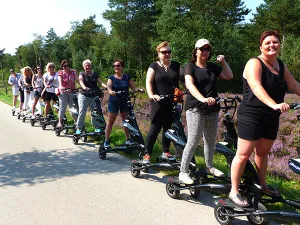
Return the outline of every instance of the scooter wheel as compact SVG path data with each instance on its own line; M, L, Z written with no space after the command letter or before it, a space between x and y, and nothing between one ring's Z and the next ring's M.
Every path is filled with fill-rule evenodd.
M31 126L34 126L35 124L35 123L32 119L30 122Z
M26 118L27 117L23 117L22 122L25 122Z
M106 158L106 154L105 150L101 149L101 148L100 146L98 154L100 159L104 160Z
M138 178L140 175L140 170L136 168L139 166L136 164L132 164L131 167L131 173L133 177Z
M258 216L253 215L249 215L248 217L247 215L247 218L250 223L250 224L255 225L265 225L269 224L269 220L266 218ZM258 204L258 208L257 210L261 212L267 211L266 207L263 204L259 203Z
M180 191L181 190L175 190L173 189L179 187L179 184L176 184L172 182L168 181L166 185L166 191L169 196L170 197L174 199L177 199L179 197Z
M63 130L63 134L68 134L69 131L68 128L67 128Z
M42 124L44 125L41 126L43 131L44 130L46 129L46 125Z
M56 136L60 136L60 130L56 129L55 130L55 134Z
M87 136L83 135L87 133L85 132L87 131L83 130L82 133L83 134L81 138L82 141L85 142L87 141Z
M12 114L13 117L15 115L15 111L13 111Z
M19 120L21 116L19 113L17 117Z
M78 143L78 138L73 136L72 140L73 138L73 144L77 145Z
M200 195L200 190L195 189L197 190L193 189L195 188L190 188L192 189L189 189L191 195L194 199L198 199Z
M225 214L233 214L233 210L226 208L220 204L217 204L214 209L214 214L217 221L222 225L228 225L232 224L233 218L232 216L224 215Z

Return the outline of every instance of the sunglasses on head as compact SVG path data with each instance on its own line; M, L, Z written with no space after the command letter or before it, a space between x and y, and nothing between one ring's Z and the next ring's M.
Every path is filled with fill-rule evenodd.
M115 64L117 65L113 65L113 67L121 67L121 65L119 64Z
M163 54L163 55L167 54L171 54L172 51L171 50L167 50L165 51L161 51L159 52Z
M202 52L207 51L211 51L211 48L209 47L201 47L196 49L200 50Z

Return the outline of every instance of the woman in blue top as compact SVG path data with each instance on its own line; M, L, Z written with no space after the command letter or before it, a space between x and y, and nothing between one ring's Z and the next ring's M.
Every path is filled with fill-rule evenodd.
M128 92L121 93L120 95L115 92L122 91L129 91L129 86L132 90L136 90L136 86L135 86L134 82L129 75L123 73L123 69L125 65L124 61L117 59L112 63L116 74L109 76L107 83L107 89L110 95L108 102L108 120L105 132L105 136L104 147L106 148L110 146L110 142L109 140L112 127L114 123L119 112L121 115L122 121L126 119L128 111L127 102ZM127 144L130 144L129 138L129 134L128 129L124 127L124 131L127 139Z

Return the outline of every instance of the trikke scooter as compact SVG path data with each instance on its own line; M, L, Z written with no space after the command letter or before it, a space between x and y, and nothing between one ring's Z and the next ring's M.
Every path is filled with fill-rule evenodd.
M95 95L94 99L95 99L96 106L95 107L91 112L91 116L98 120L100 124L100 131L98 132L87 132L85 129L85 127L83 127L80 134L73 133L73 139L72 137L73 144L77 145L80 138L83 142L86 142L88 137L93 137L94 139L98 139L105 134L105 130L106 124L103 114L101 104L104 95L103 91L107 89L105 88L101 88L103 89L95 90L91 90L86 92L86 93L90 93Z
M172 119L173 117L171 128L165 132L165 136L170 139L173 143L175 148L175 154L176 158L172 159L167 159L162 157L161 155L156 158L156 163L144 163L141 156L138 161L137 159L132 161L131 169L131 173L133 177L139 177L141 171L146 172L151 168L164 169L173 170L177 170L179 171L181 163L178 159L181 158L183 150L187 141L182 122L181 118L181 114L183 109L183 97L184 93L180 95L161 95L160 97L161 101L166 101L166 103L170 103L173 105L172 114ZM190 166L190 170L195 170L195 160L194 157ZM144 148L140 155L144 155Z
M105 148L103 143L99 146L99 150L98 152L99 158L104 160L106 158L106 154L109 152L122 151L132 154L133 151L136 150L140 152L144 150L144 146L145 146L143 137L137 123L134 111L134 107L136 98L136 93L144 93L144 90L140 89L136 90L138 91L117 91L116 94L128 93L128 97L126 97L127 101L128 113L127 120L126 118L123 122L122 120L122 126L127 128L129 132L131 142L130 143L130 144L123 143L122 145L111 148L112 147ZM133 101L130 100L133 99Z
M247 199L250 205L246 207L240 207L236 205L227 199L220 199L214 210L215 217L220 224L224 225L228 225L232 223L235 217L246 216L251 224L261 224L265 225L270 223L269 219L279 220L285 222L292 222L300 225L300 213L295 212L283 211L268 211L262 203L272 203L281 202L287 204L296 208L296 209L300 209L300 199L296 200L292 200L284 199L281 194L277 195L273 195L267 194L261 189L261 187L257 181L254 181L252 184L249 180L244 186L242 190L243 196L247 197ZM290 159L288 163L291 170L300 175L300 152L297 148L298 154L298 158ZM300 104L294 104L289 105L291 109L300 109Z
M178 198L181 190L189 190L192 197L197 198L200 196L200 190L212 190L218 193L228 193L231 187L230 181L230 177L217 177L209 173L205 170L190 170L190 175L194 181L194 183L189 185L182 182L176 177L170 178L168 180L166 187L167 194L172 198ZM233 98L217 98L216 103L221 105L221 108L224 113L224 118L223 123L225 124L227 131L224 135L224 139L229 136L231 137L236 136L236 132L234 128L234 123L233 118L236 112L237 106L237 102L241 100L237 95ZM229 144L226 142L221 142L216 144L216 151L224 156L226 160L228 165L230 166L233 158L236 153L225 146ZM247 161L247 166L251 171L251 163ZM230 110L234 109L231 117Z

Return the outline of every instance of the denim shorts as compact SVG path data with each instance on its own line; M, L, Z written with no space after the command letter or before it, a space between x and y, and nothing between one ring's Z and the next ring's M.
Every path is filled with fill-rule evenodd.
M108 104L108 112L115 113L122 112L120 113L124 112L128 112L127 101L126 99L117 100L113 100L109 99Z
M38 91L34 91L34 98L40 98L41 97L41 93Z

